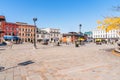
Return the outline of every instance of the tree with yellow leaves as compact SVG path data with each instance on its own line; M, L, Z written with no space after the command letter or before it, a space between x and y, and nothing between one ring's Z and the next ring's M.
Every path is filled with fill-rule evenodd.
M104 30L107 32L111 31L109 30L120 29L120 17L108 17L106 18L102 21L98 21L96 22L100 25L96 28Z

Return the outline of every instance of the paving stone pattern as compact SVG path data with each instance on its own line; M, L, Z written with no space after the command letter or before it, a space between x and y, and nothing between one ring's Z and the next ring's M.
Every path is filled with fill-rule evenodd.
M64 44L60 46L43 45L37 44L38 49L33 49L33 44L27 43L28 44L23 44L13 45L12 49L8 47L4 47L3 50L0 50L0 66L4 67L6 68L2 71L0 71L0 80L120 80L120 57L116 56L112 54L112 50L114 47L114 46L109 44L107 45L105 44L101 45L97 45L93 43L90 43L76 48L74 44L66 45ZM34 62L34 63L23 66L19 65L18 64L22 62L28 61L30 60Z

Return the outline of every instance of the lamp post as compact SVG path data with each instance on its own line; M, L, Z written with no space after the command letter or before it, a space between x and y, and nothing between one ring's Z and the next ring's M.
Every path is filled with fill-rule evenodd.
M80 24L79 27L79 32L81 35L81 30L82 24Z
M82 24L80 24L79 27L79 31L80 37L81 35L81 30ZM81 37L80 38L80 46L81 44Z
M36 24L37 18L33 18L35 28L34 33L34 48L36 49L37 48L36 43L36 31L37 27Z

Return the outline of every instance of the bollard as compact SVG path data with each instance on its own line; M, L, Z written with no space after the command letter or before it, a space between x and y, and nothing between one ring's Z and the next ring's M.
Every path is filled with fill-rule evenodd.
M75 41L75 47L79 47L79 45L78 41Z

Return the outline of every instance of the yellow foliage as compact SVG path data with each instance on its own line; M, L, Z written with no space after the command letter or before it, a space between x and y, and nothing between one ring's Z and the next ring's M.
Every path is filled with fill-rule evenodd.
M98 24L101 26L96 27L99 29L106 30L106 32L107 32L111 31L109 30L120 29L120 17L108 17L106 18L102 21L98 21Z
M101 29L101 26L98 26L97 29Z
M104 30L105 30L105 26L101 26L101 29Z
M98 26L97 29L105 30L105 26Z
M110 26L106 28L106 32L110 32L108 31L112 30L114 29Z

